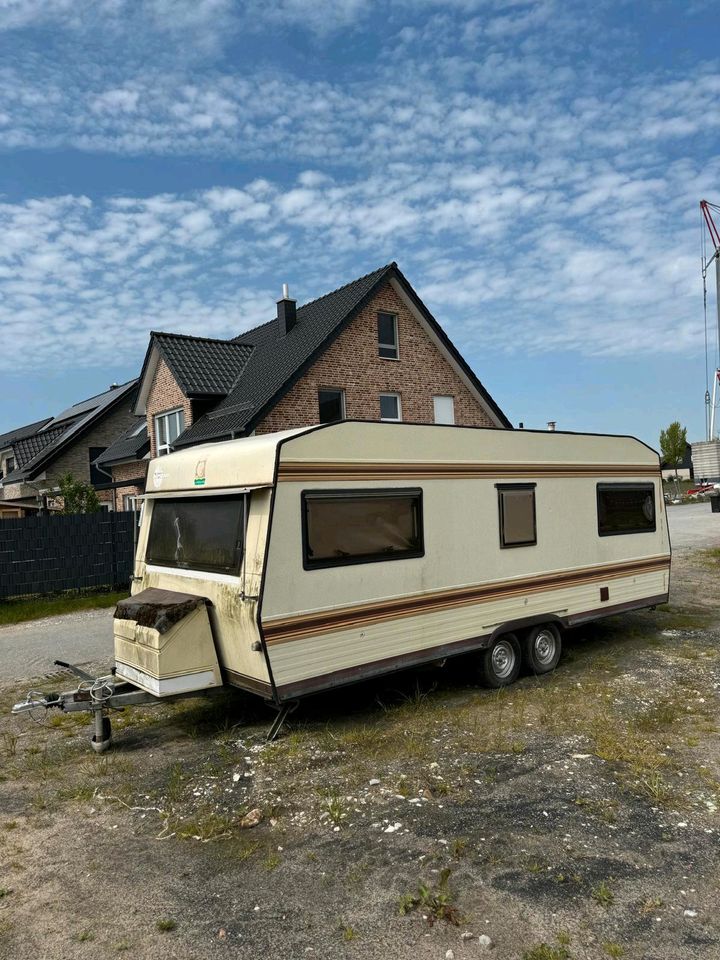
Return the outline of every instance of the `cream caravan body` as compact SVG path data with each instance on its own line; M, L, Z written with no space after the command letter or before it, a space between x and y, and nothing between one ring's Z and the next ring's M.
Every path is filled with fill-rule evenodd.
M657 453L630 437L345 421L335 424L195 447L151 461L131 598L116 620L117 675L159 696L227 682L281 702L310 692L410 665L474 650L489 651L503 635L518 635L538 624L560 628L667 600L670 550ZM173 595L204 598L201 616L207 616L217 658L217 670L208 659L208 642L194 644L164 612ZM207 546L215 528L226 545L215 553ZM165 642L156 637L158 623L166 625ZM172 630L186 638L176 649ZM151 657L145 649L150 635L155 646ZM136 612L149 599L143 616Z

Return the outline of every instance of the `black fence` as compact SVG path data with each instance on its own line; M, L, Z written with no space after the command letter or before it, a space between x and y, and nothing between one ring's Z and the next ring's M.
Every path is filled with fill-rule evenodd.
M0 599L22 596L46 594L75 589L126 588L133 570L134 552L134 526L138 515L132 512L100 512L95 514L38 516L0 520Z

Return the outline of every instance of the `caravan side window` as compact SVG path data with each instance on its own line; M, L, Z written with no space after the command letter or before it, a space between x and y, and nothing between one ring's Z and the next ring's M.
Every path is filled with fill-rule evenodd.
M598 535L603 536L652 532L656 530L655 511L655 489L652 483L599 483L597 489Z
M394 489L390 490L361 490L306 491L302 493L303 561L305 569L312 569L351 564L402 559L422 556L424 552L422 510L422 491L418 489Z
M533 545L537 543L535 500L535 483L528 484L497 484L499 508L500 542L503 548Z

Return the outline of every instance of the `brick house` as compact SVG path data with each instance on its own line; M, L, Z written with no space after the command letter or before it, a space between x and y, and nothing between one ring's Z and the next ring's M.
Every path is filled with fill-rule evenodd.
M137 389L137 380L132 380L72 406L56 416L0 435L0 517L28 515L46 506L53 498L60 476L69 472L77 479L92 483L101 501L113 504L112 477L96 467L96 459L121 433L138 422L132 411Z
M341 419L388 420L511 428L511 424L393 262L299 308L285 290L274 319L235 338L223 340L153 332L140 376L135 412L146 421L150 457L159 456L182 447ZM110 466L116 483L135 477L135 483L116 490L116 503L143 490L146 462L139 458Z

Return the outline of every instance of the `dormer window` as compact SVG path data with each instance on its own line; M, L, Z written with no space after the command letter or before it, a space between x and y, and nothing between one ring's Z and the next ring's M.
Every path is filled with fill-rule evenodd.
M378 338L378 353L379 357L387 359L398 359L397 316L391 313L379 312L377 316Z

